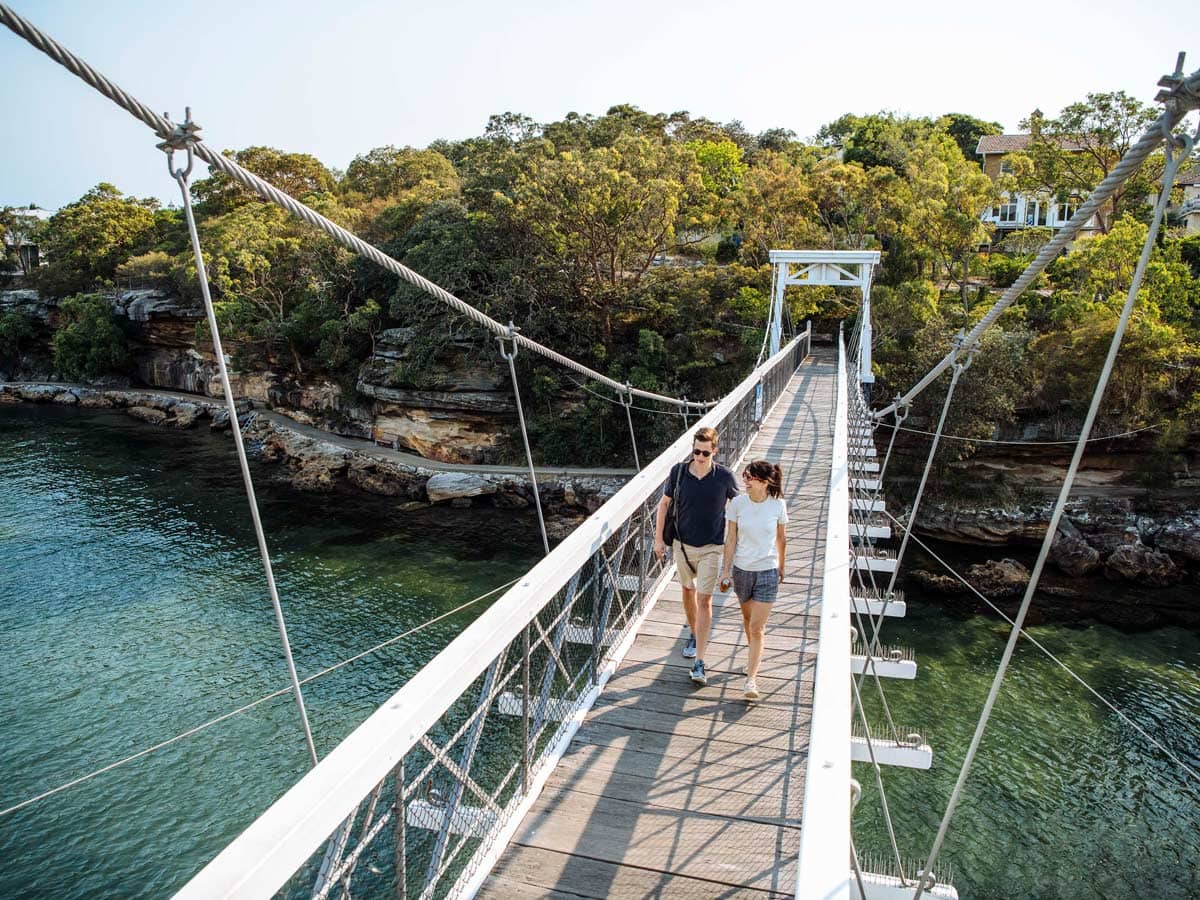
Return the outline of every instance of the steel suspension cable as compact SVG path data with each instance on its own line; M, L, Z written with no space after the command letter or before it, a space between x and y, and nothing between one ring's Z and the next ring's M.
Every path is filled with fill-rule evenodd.
M956 360L953 365L952 373L936 429L908 518L910 522L915 522L920 510L920 506L940 441L940 436L945 424L957 385L961 376L972 363L974 351L973 347L964 360ZM870 646L872 654L878 646L878 637L888 606L891 602L899 572L908 544L910 529L906 529L897 552L896 565L889 579L887 588L882 598L883 602L879 615L875 619Z
M1200 134L1195 138L1179 138L1182 152L1176 155L1172 152L1176 141L1169 130L1174 126L1163 123L1161 137L1165 142L1166 164L1161 187L1147 235L1133 275L1125 302L1091 400L1077 444L1057 499L1036 561L978 722L929 854L924 871L932 871L957 806L1021 633L1024 622L1067 502L1083 455L1135 304L1180 163L1190 155ZM920 900L925 887L921 883L914 895L914 900Z
M197 137L199 129L193 122L177 125L165 116L159 115L4 4L0 2L0 22L152 129L163 141L186 141L195 155L214 168L322 231L338 243L372 261L500 337L506 335L507 327L405 266L383 252L208 146ZM625 389L621 383L531 339L518 335L514 340L516 344L619 392ZM705 409L716 404L673 398L635 388L632 393L641 397L678 406Z
M1028 631L1022 628L1021 636L1039 650L1096 699L1194 779L1200 783L1200 772L1185 762L1091 685ZM1004 621L1013 626L1013 620L994 602L981 592L950 564L925 543L914 535L911 540ZM887 516L901 528L908 527L888 512Z
M881 768L876 758L873 739L860 692L858 686L852 677L851 683L854 690L854 700L866 736L868 752L871 766L873 770L880 795L881 806L890 844L895 858L900 879L903 887L907 884L907 878L904 873L903 860L899 850L881 773Z
M1144 162L1191 110L1200 107L1200 69L1185 77L1182 70L1184 54L1180 54L1175 73L1160 80L1159 84L1166 89L1158 95L1165 107L1163 113L1152 123L1111 172L1097 186L1068 222L1041 249L1035 258L958 345L936 364L911 388L899 397L899 402L910 402L930 385L964 352L977 343L981 335L997 321L1002 313L1018 299L1050 262L1068 246L1097 211ZM881 418L894 410L896 402L875 413L876 418Z
M540 494L520 394L515 362L518 351L516 339L517 331L514 325L510 322L506 335L497 337L501 354L508 363L519 419L519 423L529 470L531 488L533 493L543 546L546 556L550 553L547 530L540 500Z
M312 765L317 766L318 758L296 669L285 620L273 571L270 554L257 502L238 417L237 403L230 382L191 201L188 179L193 165L192 149L187 148L187 166L178 170L173 164L173 150L167 150L168 169L179 186L199 283L226 407L228 411L238 461L251 515L254 530L294 698Z
M635 429L632 420L633 396L631 392L626 395L622 395L621 399L621 403L625 410L630 435L635 467L640 473L641 469ZM627 382L625 387L629 388L629 383Z

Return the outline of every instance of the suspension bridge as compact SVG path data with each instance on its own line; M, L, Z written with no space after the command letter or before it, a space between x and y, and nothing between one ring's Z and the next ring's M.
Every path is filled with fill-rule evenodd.
M1160 80L1163 113L989 311L908 392L872 409L870 285L877 251L775 251L768 337L755 369L723 400L701 403L645 391L609 378L493 320L205 145L190 114L178 125L125 92L2 3L2 24L153 129L180 188L226 403L237 420L188 190L194 159L200 159L450 307L496 337L508 366L524 433L515 355L533 352L610 391L628 412L637 397L699 418L655 460L640 460L631 418L630 435L637 471L616 495L552 550L542 525L545 557L323 759L317 759L240 433L233 434L290 680L291 693L313 768L179 891L182 898L298 896L495 897L715 896L831 898L958 897L953 885L937 874L940 852L1033 596L1132 308L1180 161L1192 152L1196 138L1175 133L1186 114L1200 106L1200 72L1184 75L1182 54L1174 72ZM935 752L917 724L896 724L886 703L885 678L918 678L919 659L880 640L885 621L906 611L896 584L958 380L970 366L981 335L1078 233L1100 205L1158 148L1167 162L1151 227L1037 562L933 845L922 862L906 865L888 812L883 766L929 769ZM673 566L653 554L655 509L671 466L690 452L692 427L717 428L722 463L765 457L782 464L791 518L784 584L770 624L761 674L762 701L747 705L737 689L746 644L735 597L715 597L708 686L694 687L679 653L684 629ZM904 520L888 514L881 494L894 440L914 398L948 372L948 387L914 501ZM788 339L784 332L785 291L810 284L856 289L860 300L852 331L825 348L814 347L811 326ZM887 871L866 871L853 843L853 818L863 772L877 784L892 855ZM3 811L3 816L257 705L260 701ZM1194 779L1199 775L1104 699L1121 719ZM869 721L861 695L877 691L885 720ZM537 472L526 436L527 469L536 499Z

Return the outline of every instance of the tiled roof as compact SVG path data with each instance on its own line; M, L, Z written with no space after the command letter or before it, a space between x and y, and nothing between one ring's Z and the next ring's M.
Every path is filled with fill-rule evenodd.
M979 140L975 151L976 155L997 154L1004 154L1026 149L1031 142L1032 134L1020 134L982 135ZM1076 150L1084 149L1080 143L1066 138L1056 138L1063 149Z
M976 150L977 155L1013 152L1025 149L1031 140L1031 134L1001 134L999 135L984 135L980 137Z
M1190 168L1180 173L1176 179L1176 183L1182 185L1196 185L1200 184L1200 161L1195 161L1190 164Z

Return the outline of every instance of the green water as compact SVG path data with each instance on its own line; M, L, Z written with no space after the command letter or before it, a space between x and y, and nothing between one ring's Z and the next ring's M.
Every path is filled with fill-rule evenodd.
M287 685L287 675L229 437L155 429L113 412L8 406L0 417L0 809L15 804ZM307 756L291 696L284 696L112 772L0 819L0 897L166 896L181 885L307 770ZM299 674L304 677L385 640L518 576L538 558L539 540L526 522L480 510L397 513L394 503L298 494L272 483L276 469L256 466L255 473ZM304 688L318 752L327 752L485 608L485 602Z
M0 809L11 805L287 685L277 638L229 439L194 430L184 435L143 425L116 413L13 406L0 411ZM943 853L963 898L1183 898L1200 896L1200 786L1182 781L1176 768L1036 651L1020 647ZM179 887L308 768L294 708L286 696L0 820L0 897L163 897ZM264 466L255 471L300 674L309 675L521 574L539 554L533 523L479 510L398 514L393 503L297 494L271 484L278 470ZM886 641L915 646L920 669L916 682L885 682L897 722L926 729L936 752L932 771L883 770L903 854L922 857L927 852L1005 640L1004 627L983 617L958 618L912 601L908 619L888 621ZM1109 629L1046 626L1034 633L1090 682L1194 767L1200 767L1200 637L1175 628L1128 636ZM478 614L484 603L305 688L318 749L325 753ZM882 855L888 848L870 772L855 765L865 794L856 814L855 838L861 852Z
M1028 642L1020 642L940 858L952 867L954 882L964 900L1027 898L1194 898L1200 896L1200 786ZM934 767L928 772L884 767L883 778L902 856L926 858L1009 633L1006 624L984 617L954 618L939 608L910 603L907 618L887 622L885 641L914 646L919 669L915 682L884 680L885 693L898 727L923 726L934 750ZM1200 635L1173 627L1130 636L1104 626L1073 628L1043 626L1029 631L1087 682L1194 769L1200 769ZM872 772L858 763L854 773L865 789L854 819L858 850L878 857L891 855ZM874 720L883 721L877 692L872 683L863 698Z

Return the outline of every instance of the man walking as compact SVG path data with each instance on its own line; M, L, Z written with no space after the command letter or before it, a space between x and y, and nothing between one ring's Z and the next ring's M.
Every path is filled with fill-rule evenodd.
M729 469L714 461L719 436L713 428L697 429L693 441L692 460L674 465L668 478L657 510L655 552L661 561L665 557L664 528L669 514L675 518L676 534L672 547L682 589L683 605L691 634L683 650L684 658L696 658L690 674L692 681L703 686L707 683L704 660L712 619L712 595L717 585L725 536L725 506L728 501L739 493L737 480Z

